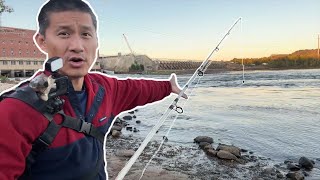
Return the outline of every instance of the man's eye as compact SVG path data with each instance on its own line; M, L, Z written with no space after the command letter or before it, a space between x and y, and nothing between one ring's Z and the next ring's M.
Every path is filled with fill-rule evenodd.
M85 37L92 37L91 33L83 33L82 35Z
M69 33L65 32L60 32L59 31L58 36L63 37L68 37L69 35Z

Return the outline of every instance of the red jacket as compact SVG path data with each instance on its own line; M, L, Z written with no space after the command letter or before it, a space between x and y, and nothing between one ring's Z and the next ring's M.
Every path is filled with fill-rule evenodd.
M31 149L32 144L47 127L48 121L44 116L25 103L15 99L7 98L0 102L0 180L15 179L23 173L25 168L25 160ZM89 73L84 79L87 95L86 113L95 102L92 102L98 90L99 84L105 89L105 93L102 102L91 123L104 133L108 131L114 119L120 112L163 99L171 93L171 86L169 81L139 80L134 80L130 79L124 80L120 80L93 73ZM99 157L99 152L103 151L102 145L98 140L91 137L67 128L62 128L49 148L39 155L36 162L32 168L32 179L78 179L83 173L92 171L95 166L98 159L104 157ZM76 118L75 111L71 104L69 97L63 96L61 97L66 100L63 109L66 114ZM98 179L105 179L104 167L101 167ZM55 122L61 123L62 119L59 114L54 117Z

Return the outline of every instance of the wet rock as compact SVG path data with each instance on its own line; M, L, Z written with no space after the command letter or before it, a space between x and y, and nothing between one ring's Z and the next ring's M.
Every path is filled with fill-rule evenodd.
M204 149L205 146L210 145L212 145L210 143L206 142L200 142L199 145L200 148L203 149Z
M209 144L203 147L204 152L205 151L208 151L210 149L214 150L214 149L211 144Z
M240 149L242 150L240 151L245 153L249 151L245 149Z
M304 171L303 170L303 174L305 177L309 176L309 173L308 173Z
M283 174L279 172L280 173L277 173L276 177L280 179L284 178L284 175Z
M168 141L168 137L167 136L163 136L164 141L167 142Z
M274 175L275 174L275 170L273 168L269 167L264 169L263 168L262 174L267 175Z
M131 117L136 118L136 115L134 115Z
M238 158L233 154L227 151L223 150L219 150L217 153L217 157L222 158L220 159L234 160L238 161Z
M139 120L137 120L136 123L139 124L142 122Z
M300 166L298 164L288 163L287 165L287 169L291 170L292 171L299 171L300 170Z
M213 142L213 138L206 136L199 136L195 138L194 141L195 143L206 142L210 143L211 145Z
M120 131L114 130L112 132L112 136L116 138L120 137L121 133Z
M217 152L219 152L213 149L208 149L206 152L207 155L212 157L216 157L217 156Z
M135 152L134 150L120 150L118 151L117 151L116 155L122 157L130 157L128 158L132 157Z
M217 148L218 151L221 150L227 151L231 153L237 157L241 157L241 152L240 154L241 149L237 147L228 145L220 144Z
M124 116L123 119L126 120L132 120L132 116Z
M130 114L134 114L134 111L129 111L131 112L127 112Z
M292 180L304 180L304 176L299 172L290 172L285 176L288 178Z
M310 161L314 164L315 164L315 161L313 160Z
M286 160L285 159L284 164L292 163L294 162L290 160Z
M134 127L133 132L139 132L139 130L135 128Z
M128 127L127 125L126 130L132 131L133 129L133 127L129 126Z
M249 151L249 154L253 154L253 152L251 151Z
M307 169L307 170L311 170L313 168L313 164L312 161L305 157L301 157L299 160L299 163L301 167Z
M113 130L121 131L122 129L122 127L118 125L113 125L111 129L111 133Z

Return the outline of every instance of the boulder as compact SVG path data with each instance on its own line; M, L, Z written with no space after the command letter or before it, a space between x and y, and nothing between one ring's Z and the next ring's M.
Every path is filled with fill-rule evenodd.
M222 159L230 160L234 160L238 161L238 158L236 156L229 152L224 150L219 150L217 153L217 157L221 158Z
M206 152L207 155L212 157L216 157L217 155L217 151L216 151L213 149L208 149Z
M228 145L220 144L217 148L218 151L221 150L227 151L231 153L237 157L241 157L241 149L237 147Z
M203 142L207 142L211 144L213 143L213 138L206 136L199 136L195 138L194 137L194 142L197 143Z
M304 180L304 176L299 172L290 172L285 176L291 180Z
M291 170L292 171L299 171L300 170L300 166L298 164L288 163L287 165L287 169Z
M203 147L204 152L205 151L208 151L210 149L214 150L214 149L211 144L209 144Z
M210 143L206 142L200 142L199 145L200 148L204 150L204 147L208 145L212 145Z
M124 116L123 119L126 120L132 120L132 117L130 116Z
M308 169L306 170L311 170L313 168L313 164L312 161L305 157L301 157L299 160L299 165L303 168Z
M122 127L118 125L113 125L111 129L111 133L113 130L121 131L122 129Z
M136 123L139 124L142 122L139 120L137 120Z
M116 137L114 138L120 137L121 133L120 131L114 130L112 132L112 137Z
M116 155L122 157L128 157L128 158L132 157L135 152L134 150L120 150L116 152Z

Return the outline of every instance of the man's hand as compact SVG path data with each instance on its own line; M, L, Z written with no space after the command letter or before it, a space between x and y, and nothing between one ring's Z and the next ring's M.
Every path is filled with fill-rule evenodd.
M178 84L177 83L177 78L175 74L171 74L170 81L171 86L172 90L173 93L178 94L182 91L182 90ZM182 96L182 97L186 99L188 99L188 97L184 92Z

